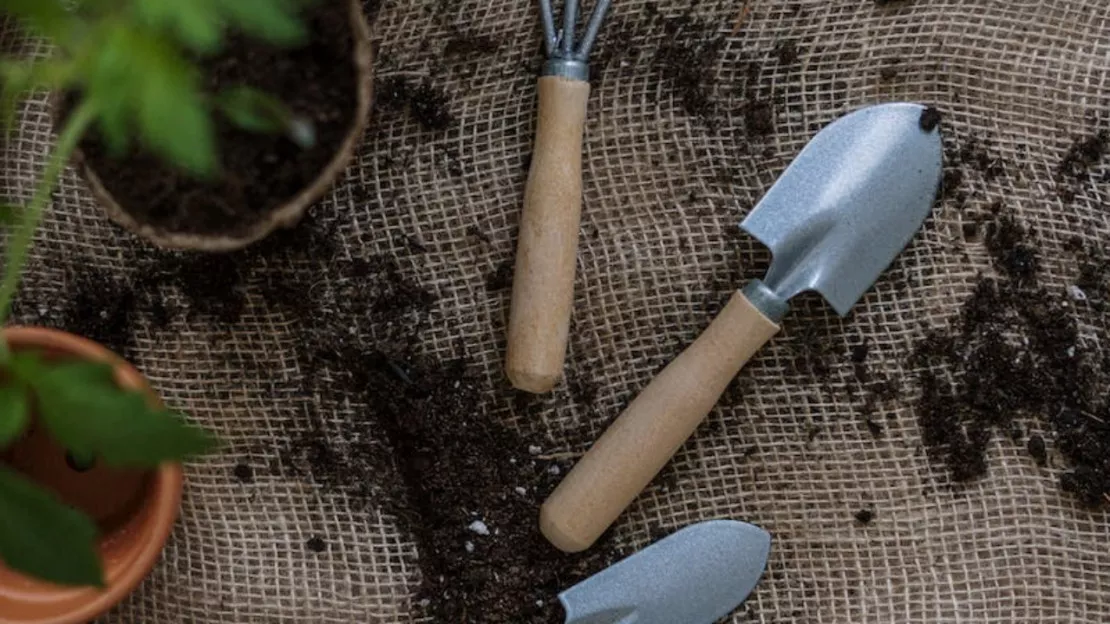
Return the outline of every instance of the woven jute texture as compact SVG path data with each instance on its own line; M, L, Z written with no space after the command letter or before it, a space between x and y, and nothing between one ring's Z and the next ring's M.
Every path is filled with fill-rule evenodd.
M584 213L566 381L550 396L522 405L501 372L510 290L497 287L497 269L512 259L534 128L536 70L541 58L538 12L527 0L386 0L373 4L378 86L402 79L443 94L449 120L379 106L354 165L312 213L314 227L331 231L337 257L388 263L399 279L434 294L434 302L386 324L351 320L349 341L435 362L463 358L479 396L473 417L502 424L552 457L579 455L652 375L696 336L735 288L767 267L767 254L735 227L811 136L831 120L862 105L899 99L934 104L942 110L949 169L961 169L960 192L946 194L920 235L846 320L838 318L816 298L803 300L666 472L621 518L610 542L626 553L691 522L727 516L766 527L776 538L768 574L732 622L1110 622L1110 523L1104 511L1086 509L1058 486L1063 461L1051 448L1046 468L1003 434L988 445L988 475L959 485L925 452L915 410L921 390L910 354L928 329L952 327L979 277L995 273L987 247L964 226L998 200L1018 221L1034 228L1043 287L1062 298L1077 278L1077 262L1064 250L1076 239L1097 247L1110 233L1109 186L1097 164L1092 179L1062 198L1056 173L1074 140L1105 128L1110 70L1110 5L1100 0L616 0L595 55L584 155ZM354 484L330 488L281 458L315 418L333 444L384 444L373 427L352 432L369 399L327 389L334 371L306 371L299 353L307 323L266 295L295 276L327 324L329 306L365 286L320 258L274 245L229 263L238 276L230 307L209 311L176 282L157 291L181 315L128 317L125 352L170 403L224 437L222 453L190 466L181 519L153 575L104 622L418 622L422 556L409 531ZM72 327L73 297L90 271L112 284L127 283L160 253L110 223L72 170L55 194L20 301L18 321ZM42 97L28 104L0 162L6 199L27 201L54 136ZM868 373L892 379L899 391L868 406L852 347L866 342ZM1097 357L1107 333L1105 323L1081 322L1081 341ZM986 154L984 168L959 162L968 145ZM683 72L664 60L677 49L690 53ZM314 536L323 539L323 553L305 546ZM869 524L855 518L860 510L874 511ZM8 29L5 46L21 45Z

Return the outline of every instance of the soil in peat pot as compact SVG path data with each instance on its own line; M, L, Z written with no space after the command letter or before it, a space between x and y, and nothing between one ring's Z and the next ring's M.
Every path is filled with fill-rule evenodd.
M226 88L247 85L277 97L295 114L311 120L317 133L314 146L305 150L283 136L251 133L232 125L223 115L213 114L221 172L213 179L206 182L165 165L160 158L136 147L119 157L110 154L94 130L79 144L86 161L121 207L139 223L151 225L166 232L237 237L312 183L331 162L352 124L357 107L357 77L348 2L328 0L305 10L303 18L311 33L307 43L294 49L277 48L239 36L230 38L222 54L202 62L207 91L214 93Z

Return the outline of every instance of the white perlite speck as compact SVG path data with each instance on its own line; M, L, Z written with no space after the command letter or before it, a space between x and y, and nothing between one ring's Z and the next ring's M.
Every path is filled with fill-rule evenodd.
M515 492L520 495L523 496L527 495L527 491L524 487L518 486L514 488Z
M476 534L483 536L489 536L490 532L489 528L486 523L481 520L475 520L467 527L470 531Z
M1086 301L1087 297L1086 293L1078 286L1073 284L1068 286L1068 292L1070 297L1078 301Z
M542 452L542 447L535 445L529 445L528 450L531 455L537 455Z
M557 465L551 465L548 470L549 473L553 475L559 475L561 471L560 467Z
M469 541L465 541L464 547L467 553L473 553L475 549L475 547L473 543Z

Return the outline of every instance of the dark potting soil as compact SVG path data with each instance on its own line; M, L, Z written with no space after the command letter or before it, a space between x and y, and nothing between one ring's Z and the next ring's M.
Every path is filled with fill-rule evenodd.
M132 326L135 320L137 301L136 295L130 284L100 271L91 270L71 275L67 280L67 289L71 294L63 310L59 326L71 333L88 338L103 345L118 354L125 357L129 354L132 338Z
M987 224L985 242L996 267L1009 277L1021 281L1031 280L1036 274L1039 268L1039 260L1036 250L1032 244L1026 242L1030 233L1009 214L1003 214Z
M689 116L700 118L704 121L711 121L717 112L717 104L712 95L716 81L715 70L725 43L725 35L716 32L716 25L704 22L688 15L662 20L663 36L654 57L654 64L663 79L670 82L685 111Z
M167 166L157 157L136 147L117 159L111 155L94 131L80 145L85 158L121 207L138 221L168 232L239 236L310 184L328 165L351 127L357 107L357 83L353 57L353 40L346 1L330 0L305 11L305 20L312 32L309 43L296 49L278 49L241 37L232 37L221 55L202 62L209 92L247 84L279 98L294 114L310 119L316 131L316 145L305 150L283 136L251 133L234 126L221 115L213 114L221 171L206 182Z
M586 555L566 555L549 546L536 529L539 505L570 466L569 460L543 458L536 443L485 416L479 405L484 383L469 375L464 358L439 362L420 356L416 344L437 304L437 295L409 279L390 257L352 259L337 254L332 233L310 213L297 229L280 232L249 250L223 256L194 256L156 252L139 254L132 278L111 278L94 271L83 271L76 300L81 310L67 313L68 320L107 319L98 339L130 345L135 322L153 321L159 303L168 319L187 319L192 314L210 315L205 321L231 320L244 307L243 282L260 284L267 309L287 314L297 334L301 392L314 398L286 429L294 435L278 444L269 472L300 477L321 492L343 495L358 509L360 504L389 511L418 546L423 582L419 604L438 622L562 623L564 617L555 595L610 564L619 555L604 540ZM258 469L240 461L227 477L241 484L253 483ZM329 557L339 546L312 535L305 543L306 551ZM336 405L360 405L353 418L335 420ZM213 276L219 287L186 279L191 267L196 274ZM590 402L597 389L580 383L575 395Z
M994 153L992 144L987 140L975 135L965 137L954 152L946 154L946 160L953 165L963 165L965 170L953 175L959 175L959 181L964 180L967 171L977 171L985 181L990 182L1006 172L1002 159Z
M875 513L872 509L861 509L854 514L854 518L862 525L868 525L873 521Z
M233 475L240 483L247 484L252 483L254 479L254 472L252 467L245 463L238 463L233 469Z
M492 37L483 35L460 32L455 32L448 40L444 46L443 57L476 58L493 54L500 50L502 43Z
M1104 130L1085 138L1077 139L1068 150L1057 169L1056 178L1058 194L1066 201L1071 201L1091 178L1091 170L1100 163L1110 147L1110 133Z
M879 69L879 77L881 81L886 82L893 81L899 75L901 62L901 58L894 58L887 61L887 64Z
M404 76L397 76L383 79L376 88L376 109L386 113L409 113L426 131L444 131L455 123L455 117L450 111L449 104L450 100L446 92L426 79L418 82Z
M773 53L780 63L784 65L791 65L797 63L799 59L799 50L796 42L792 40L785 40L777 43L773 49Z
M539 506L570 464L537 456L537 444L486 416L478 404L486 388L467 370L465 345L459 345L457 358L437 362L419 354L417 343L437 305L437 295L406 277L391 258L350 259L336 254L311 217L294 232L319 241L296 250L275 248L267 261L290 269L253 276L266 282L263 292L268 308L285 312L296 328L304 394L317 397L288 429L299 433L281 444L271 470L300 477L324 493L342 494L354 504L383 509L394 516L418 546L423 583L418 601L437 622L555 623L564 619L556 598L557 593L607 566L617 555L604 542L584 555L568 556L551 547L536 530ZM329 405L357 405L355 417L336 422ZM315 285L313 298L303 294Z
M940 123L942 119L942 114L938 109L932 106L928 106L922 113L919 120L919 124L921 129L926 132L932 132Z
M328 546L324 539L319 536L314 536L307 540L305 545L308 550L315 553L322 553L327 550Z
M245 297L239 285L239 276L235 258L231 256L182 256L171 254L158 254L137 262L137 272L117 276L89 267L71 270L65 279L68 296L58 318L40 317L35 322L57 327L100 343L125 358L131 354L136 323L144 319L152 329L163 329L179 315L227 325L237 321L245 304ZM166 297L170 288L180 297L172 300ZM183 301L185 305L178 305L175 301Z
M1101 357L1080 339L1077 317L1097 322L1088 303L1071 299L1066 288L1046 288L1037 283L1037 264L1021 262L1015 272L1011 257L1037 254L1025 230L1003 211L988 228L995 232L990 250L1001 277L982 277L948 332L934 331L918 344L909 364L918 368L922 394L916 409L928 456L945 466L954 482L982 477L988 470L987 454L995 429L1009 435L1020 445L1021 428L1017 421L1030 418L1040 424L1023 446L1038 464L1047 464L1050 449L1056 449L1067 463L1059 483L1088 507L1110 502L1110 402L1105 395L1106 373Z
M499 264L494 271L489 274L486 279L486 288L488 292L495 292L511 288L513 282L514 266L513 261L508 260Z

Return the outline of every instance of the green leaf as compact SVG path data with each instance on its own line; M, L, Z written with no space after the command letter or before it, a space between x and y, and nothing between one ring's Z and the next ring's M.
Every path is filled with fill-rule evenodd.
M279 133L286 129L290 115L283 103L268 94L250 87L240 86L228 89L220 93L215 102L218 107L233 123L246 130L259 133Z
M39 34L54 39L58 39L67 32L71 23L71 18L60 0L3 0L0 11L17 17Z
M124 155L130 143L130 134L131 128L127 108L123 103L100 106L100 114L98 118L98 129L110 155L117 158Z
M185 46L197 51L207 53L216 51L221 44L222 34L221 18L218 9L211 0L134 0L135 15L149 28L171 30ZM216 2L224 2L229 0L216 0Z
M215 104L233 123L247 131L274 134L281 133L304 149L309 149L315 144L316 138L315 128L311 121L294 115L280 100L266 93L247 86L240 86L225 90L216 97Z
M30 415L29 403L26 389L21 386L13 385L0 387L0 449L5 448L23 432L27 425Z
M8 469L0 468L0 558L11 568L47 581L68 585L85 585L104 586L99 556L96 550L97 529L91 520L79 512L63 504L50 494Z
M215 438L202 429L188 424L178 415L167 410L151 407L143 394L120 389L114 382L111 366L81 362L50 364L23 359L11 364L11 370L34 390L40 417L57 441L77 456L95 455L109 465L123 467L155 467L166 461L176 462L211 451L217 446Z
M11 226L18 223L23 210L22 207L14 204L0 203L0 225L7 226Z
M140 95L138 115L138 123L144 140L148 146L172 162L192 172L203 176L212 174L217 167L214 133L209 113L196 86L196 80L189 67L178 66L172 61L164 64L162 73L153 73L146 77Z
M280 45L291 45L302 42L307 38L307 32L297 14L301 3L294 0L237 0L233 2L224 0L219 6L231 27L254 37Z
M211 175L218 168L214 135L209 114L197 96L183 94L183 98L170 105L172 97L165 93L152 89L148 94L147 104L138 112L143 135L149 146L171 162L201 176Z

